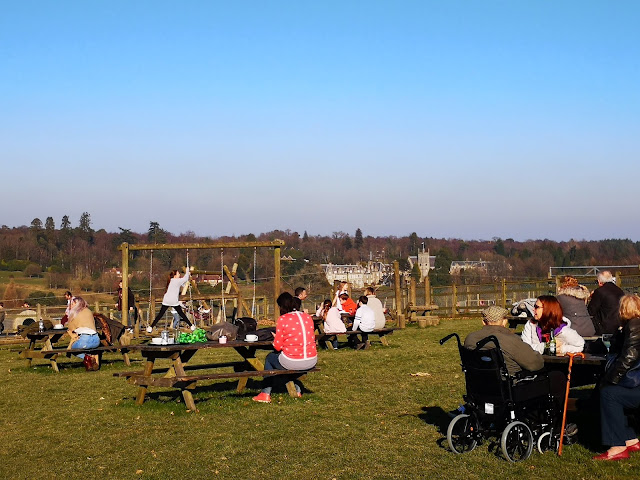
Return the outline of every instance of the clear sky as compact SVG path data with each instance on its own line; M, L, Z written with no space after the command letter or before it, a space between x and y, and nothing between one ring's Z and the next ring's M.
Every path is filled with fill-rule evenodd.
M288 229L318 235L361 228L364 235L409 235L474 239L506 238L555 240L621 238L640 240L638 165L640 145L640 2L633 0L504 0L275 1L3 0L0 11L0 224L17 227L52 215L58 228L65 213L76 226L82 211L90 212L94 229L146 231L151 220L170 232L214 236Z

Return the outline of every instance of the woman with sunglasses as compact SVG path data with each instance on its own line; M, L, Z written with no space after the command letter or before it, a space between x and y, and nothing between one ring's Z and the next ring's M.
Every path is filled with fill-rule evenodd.
M556 298L550 295L544 295L537 298L534 307L534 318L525 325L521 337L524 342L540 353L544 353L545 345L551 339L552 333L558 345L557 350L557 354L573 353L582 352L584 348L584 340L570 325L571 322L563 315L562 307Z

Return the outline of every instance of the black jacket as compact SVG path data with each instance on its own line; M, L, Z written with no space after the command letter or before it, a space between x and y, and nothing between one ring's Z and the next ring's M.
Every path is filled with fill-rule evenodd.
M625 294L618 286L611 282L607 282L595 290L589 303L588 308L588 313L592 316L597 336L606 333L611 334L615 333L619 326L619 300Z
M618 384L622 378L626 375L627 371L636 366L640 360L640 318L635 318L628 321L624 326L622 330L622 346L620 352L612 366L606 372L604 378L608 383Z

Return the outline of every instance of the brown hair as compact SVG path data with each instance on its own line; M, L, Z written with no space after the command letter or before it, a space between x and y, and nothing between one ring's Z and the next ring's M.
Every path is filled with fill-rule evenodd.
M171 281L179 270L175 269L173 271L172 269L168 275L167 281L165 289L167 289Z
M578 281L575 277L567 275L565 275L562 279L562 281L559 288L563 288L576 287L579 285Z
M640 318L640 297L632 294L628 294L621 297L619 307L619 312L621 323L625 323L630 320L634 318Z
M547 333L559 327L563 322L563 313L562 308L556 297L549 295L541 295L537 299L543 306L541 318L537 321L543 333Z

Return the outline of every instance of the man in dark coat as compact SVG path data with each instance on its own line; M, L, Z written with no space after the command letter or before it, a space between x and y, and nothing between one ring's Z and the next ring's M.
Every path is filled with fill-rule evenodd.
M606 334L612 334L616 332L620 326L619 311L619 302L624 293L615 283L615 279L612 275L610 271L603 271L599 273L597 278L599 287L593 292L588 307L588 312L592 316L597 335Z

